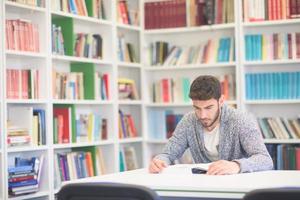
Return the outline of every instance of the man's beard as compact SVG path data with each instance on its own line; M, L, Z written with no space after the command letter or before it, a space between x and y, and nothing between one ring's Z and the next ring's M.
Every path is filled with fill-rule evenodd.
M203 127L207 128L211 127L218 119L220 114L219 104L218 106L218 110L215 116L215 117L210 124L207 125L203 123L201 119L199 119Z

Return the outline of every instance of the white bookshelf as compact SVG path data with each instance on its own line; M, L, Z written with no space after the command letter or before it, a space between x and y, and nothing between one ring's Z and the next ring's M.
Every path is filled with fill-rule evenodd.
M145 97L144 99L145 121L145 155L144 162L147 167L150 160L155 154L160 153L167 140L164 138L157 139L152 137L153 133L151 133L153 124L150 112L159 112L172 111L176 114L184 114L192 110L192 102L154 103L151 98L151 91L150 87L152 83L164 78L170 78L189 77L191 83L193 79L202 74L209 74L218 76L226 74L233 74L234 79L239 82L239 61L238 56L239 48L237 39L235 42L235 55L236 60L232 62L197 64L185 64L177 66L151 66L149 57L147 54L150 43L161 41L169 42L171 46L176 45L185 47L204 43L210 39L223 37L227 36L231 37L238 38L238 25L237 14L235 14L235 23L210 25L197 27L189 27L171 28L148 30L144 30L143 38L143 49L145 53L143 54L144 74L144 80L143 84L144 86L143 93ZM235 90L236 98L230 99L227 103L239 106L239 87L236 83L237 86ZM235 12L238 11L237 1L235 1ZM165 123L162 118L160 123ZM144 0L144 2L150 2L150 0ZM187 13L190 11L187 7ZM188 20L186 24L190 24Z
M162 148L167 142L167 138L152 138L151 127L153 123L150 116L152 112L163 112L171 110L176 114L185 114L193 109L191 102L161 103L154 103L151 98L151 91L149 86L155 81L165 78L189 77L190 81L202 74L222 75L227 74L233 74L236 83L235 98L229 99L226 103L251 112L258 117L279 117L296 118L300 113L300 100L246 100L245 95L245 73L250 72L275 72L284 70L291 71L300 71L300 59L268 61L245 61L244 56L244 35L250 33L265 33L298 31L300 19L244 23L242 19L242 4L240 0L235 0L235 23L208 26L144 30L144 3L151 0L130 0L130 4L139 10L139 25L130 25L119 23L117 16L117 0L104 0L107 19L99 19L52 10L51 5L54 1L46 0L46 8L39 8L2 0L0 6L0 27L4 27L6 19L22 18L39 24L40 52L24 52L5 49L5 27L0 30L1 71L0 76L0 127L1 131L0 144L0 199L48 199L53 200L60 187L54 186L54 161L56 153L69 152L73 149L88 147L96 147L102 150L106 167L106 173L118 172L120 168L120 160L119 153L122 148L132 146L135 150L139 167L147 167L152 156L161 152ZM235 61L226 63L214 63L191 65L169 66L150 66L147 50L151 42L162 40L178 45L194 45L212 38L218 38L231 35L235 40ZM52 69L62 72L70 72L70 63L85 63L92 64L98 72L108 73L110 77L110 100L86 100L54 99L52 95ZM108 119L108 139L101 141L60 144L53 144L53 105L65 105L74 105L76 112L89 113L94 112ZM102 34L104 55L102 59L95 59L53 54L51 48L51 26L53 18L67 18L72 19L74 26L74 32L97 33ZM6 145L7 134L6 136L8 112L10 107L24 107L43 108L46 112L46 144L39 146L31 146L19 148ZM36 193L14 197L9 197L7 190L7 167L15 156L41 155L45 157L40 191ZM29 66L40 69L40 99L6 99L6 69L14 67L20 69L24 66ZM134 120L138 134L136 138L129 138L119 139L119 116L118 112L120 108L127 114L131 114ZM118 77L130 78L135 81L140 98L136 100L118 100ZM138 61L133 63L118 60L118 37L120 33L124 35L125 41L132 43L135 49ZM267 139L265 144L299 144L300 140L289 140Z

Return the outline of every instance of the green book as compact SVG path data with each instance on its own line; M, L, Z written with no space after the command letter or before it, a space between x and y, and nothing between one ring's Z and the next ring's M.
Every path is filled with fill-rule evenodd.
M65 55L72 56L74 55L75 40L74 31L74 23L72 18L66 17L56 17L52 19L52 24L54 24L58 27L59 25L61 28L62 33L64 42L65 54Z
M95 68L94 64L90 63L72 63L70 69L71 67L71 72L81 72L83 73L84 99L95 99Z

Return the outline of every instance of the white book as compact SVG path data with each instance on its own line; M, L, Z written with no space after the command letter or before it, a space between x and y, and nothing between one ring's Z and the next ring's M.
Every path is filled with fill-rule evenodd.
M33 119L33 107L19 107L15 106L17 107L9 107L8 110L8 119L12 126L15 127L23 128L27 130L28 130L28 134L31 138L32 137Z

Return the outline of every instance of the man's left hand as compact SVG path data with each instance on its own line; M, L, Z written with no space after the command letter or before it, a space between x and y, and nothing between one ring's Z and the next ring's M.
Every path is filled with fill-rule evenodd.
M212 162L212 163L209 167L207 173L209 175L221 175L232 174L236 174L240 172L240 167L239 163L232 161L220 160L218 161Z

